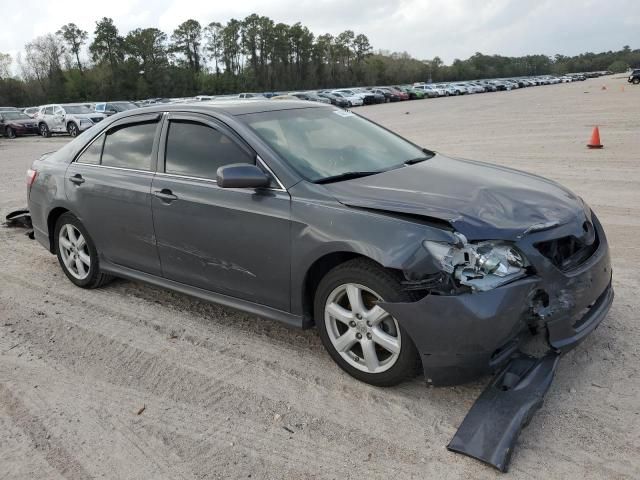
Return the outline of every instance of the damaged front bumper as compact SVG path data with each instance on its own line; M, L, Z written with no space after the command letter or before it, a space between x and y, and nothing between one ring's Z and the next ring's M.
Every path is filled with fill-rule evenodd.
M542 242L581 233L583 228L583 223L568 224L551 230L528 235L516 244L534 266L534 272L527 277L488 291L449 295L427 295L417 302L405 303L381 303L382 307L394 316L407 332L419 351L426 379L435 385L449 385L463 383L481 375L494 372L508 361L533 334L544 334L551 351L563 353L574 347L595 329L606 316L613 300L609 251L605 233L594 215L592 219L598 245L592 255L575 268L563 272L535 247Z
M413 340L421 356L425 376L431 383L441 385L461 383L483 374L499 371L476 401L448 446L449 450L476 458L506 473L518 435L541 406L552 381L561 355L576 346L598 327L609 311L614 298L609 251L604 231L594 215L586 222L579 221L546 231L528 234L515 245L526 255L533 268L527 277L491 290L453 295L428 295L413 303L381 303L382 307L394 316ZM561 261L542 246L581 234L589 238L588 255L578 251L578 261ZM541 358L521 354L520 347L535 334L544 335L549 348Z
M484 462L503 472L507 471L515 443L521 430L526 427L535 413L543 405L544 397L552 382L560 357L559 353L551 352L539 359L523 355L514 358L490 383L476 401L447 447L451 451L463 454Z

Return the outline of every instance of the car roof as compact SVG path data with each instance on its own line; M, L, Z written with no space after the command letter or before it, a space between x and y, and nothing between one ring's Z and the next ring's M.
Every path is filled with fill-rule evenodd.
M207 113L208 112L225 114L234 116L247 114L276 111L310 108L333 108L325 104L313 102L301 102L298 100L283 100L276 101L268 100L254 100L196 101L178 104L154 104L126 112L125 116L132 115L138 115L145 112L169 112L173 111L178 112L187 110L193 112Z

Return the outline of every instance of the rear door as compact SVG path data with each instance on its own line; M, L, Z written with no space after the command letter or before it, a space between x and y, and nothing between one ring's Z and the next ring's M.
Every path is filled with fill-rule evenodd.
M286 311L290 309L290 196L274 179L272 188L250 189L227 189L219 187L216 182L217 167L235 163L256 163L256 153L233 132L212 117L193 114L170 114L163 128L158 172L153 181L152 194L153 217L163 274L168 279L204 289L244 299Z
M74 213L79 216L94 242L101 257L115 264L155 275L160 275L160 265L155 240L151 215L151 185L156 163L158 138L160 133L160 114L145 114L127 118L115 123L91 142L67 168L65 186L67 196L74 209Z

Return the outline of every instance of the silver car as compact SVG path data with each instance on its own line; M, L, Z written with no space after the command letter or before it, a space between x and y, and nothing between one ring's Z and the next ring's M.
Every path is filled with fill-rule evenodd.
M40 133L44 137L50 137L52 133L67 133L73 137L86 130L107 117L103 114L95 112L83 104L51 104L42 106L36 116Z

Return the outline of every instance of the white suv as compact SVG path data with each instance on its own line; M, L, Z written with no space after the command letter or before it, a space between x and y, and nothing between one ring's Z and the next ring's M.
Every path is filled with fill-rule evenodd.
M96 113L84 104L51 104L42 106L36 116L40 133L44 137L50 137L52 133L67 133L73 137L107 117L104 114Z

